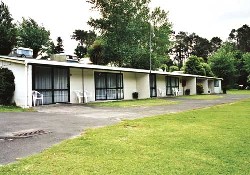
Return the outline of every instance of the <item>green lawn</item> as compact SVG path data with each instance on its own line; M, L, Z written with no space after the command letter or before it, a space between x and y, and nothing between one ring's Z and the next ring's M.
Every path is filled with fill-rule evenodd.
M250 90L244 90L230 89L232 90L228 90L227 93L228 94L243 94L244 95L245 94L250 95Z
M80 137L66 141L47 150L40 154L22 160L15 164L0 167L0 174L9 175L7 174L43 175L56 174L60 175L79 174L89 174L104 175L108 174L119 175L128 175L176 174L208 174L212 175L219 174L231 174L246 175L250 174L250 107L250 99L243 101L226 105L221 105L210 108L195 110L174 114L164 115L130 121L125 121L117 125L96 129L89 130Z
M151 98L153 99L147 99L133 100L115 101L105 102L89 103L88 105L103 107L130 107L147 106L155 106L166 105L175 104L179 103L175 101L171 101L167 99Z
M224 97L220 95L190 95L188 96L180 96L180 98L182 98L195 99L200 100L212 100Z
M1 106L0 104L0 112L29 112L34 110L32 108L26 109L24 109L19 107L13 106Z

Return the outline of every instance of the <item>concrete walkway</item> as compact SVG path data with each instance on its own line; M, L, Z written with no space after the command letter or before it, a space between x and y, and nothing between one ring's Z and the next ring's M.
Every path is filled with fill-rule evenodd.
M33 131L43 130L47 134L36 135L32 137L15 139L10 137L6 137L10 139L0 139L0 164L7 164L15 161L21 158L40 152L49 147L66 139L77 136L88 128L100 127L114 124L119 122L124 119L132 119L152 116L160 114L173 113L189 110L217 105L219 104L230 103L243 99L250 98L250 95L223 95L223 98L212 100L192 100L179 97L177 98L167 98L166 100L180 101L180 103L173 105L146 107L120 108L94 107L86 105L70 105L61 104L40 106L35 108L38 112L18 113L0 113L0 137L11 135L13 132L22 133Z

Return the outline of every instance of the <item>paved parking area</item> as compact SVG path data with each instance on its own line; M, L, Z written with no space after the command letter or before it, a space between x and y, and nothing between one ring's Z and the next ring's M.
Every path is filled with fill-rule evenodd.
M0 113L0 136L4 136L16 132L20 132L28 130L42 130L49 133L26 138L12 139L0 139L0 164L7 164L15 161L21 158L40 152L49 147L62 141L79 135L88 128L100 127L114 124L119 122L124 119L132 119L152 116L159 114L173 113L216 105L220 104L229 103L246 98L250 98L250 95L224 95L224 97L216 100L193 100L182 98L168 98L165 100L173 100L180 101L180 104L162 106L146 107L120 108L93 107L86 105L59 104L35 107L38 112L10 113Z

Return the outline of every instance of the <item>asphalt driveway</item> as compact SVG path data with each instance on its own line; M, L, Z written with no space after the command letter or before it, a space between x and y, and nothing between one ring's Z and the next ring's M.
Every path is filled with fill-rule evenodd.
M207 107L215 105L234 102L243 99L250 98L250 95L224 95L224 97L216 100L193 100L182 98L166 98L171 100L180 101L180 103L173 105L146 107L120 108L92 107L86 105L60 104L36 107L37 112L4 113L0 113L0 164L7 164L15 161L21 158L40 152L49 147L62 141L79 135L88 128L95 128L114 124L124 119L132 119L152 116L159 114L174 113L199 108ZM10 137L14 132L23 133L33 131L39 131L41 130L45 132L40 135L36 135L32 137L24 138L15 138ZM8 136L4 140L2 136Z

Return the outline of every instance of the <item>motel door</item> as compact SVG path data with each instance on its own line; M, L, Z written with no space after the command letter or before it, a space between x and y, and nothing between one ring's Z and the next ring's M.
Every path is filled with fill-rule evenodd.
M119 100L124 99L123 84L123 74L119 73L115 73L99 72L95 72L95 99L98 100Z
M150 97L157 97L156 82L156 74L152 74L148 75L150 76Z
M37 91L43 94L44 98L44 104L63 103L69 102L70 97L69 96L69 68L59 67L39 66L35 65L33 67L33 82L32 89Z
M173 95L173 88L175 88L179 89L179 78L177 77L173 77L167 76L166 79L166 94L169 95Z

